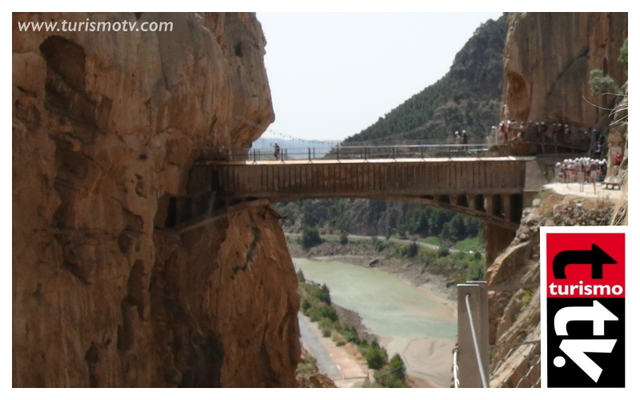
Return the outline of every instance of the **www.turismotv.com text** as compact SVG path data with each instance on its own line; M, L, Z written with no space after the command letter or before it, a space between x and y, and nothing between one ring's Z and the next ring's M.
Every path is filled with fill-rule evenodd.
M88 17L86 21L75 21L71 22L65 20L60 23L52 21L50 22L18 22L19 31L29 31L68 32L106 32L113 31L136 32L140 31L145 32L171 32L173 29L173 22L167 22L145 21L139 24L138 21L129 21L125 20L121 22L117 21L113 22L103 21L99 22L91 21Z

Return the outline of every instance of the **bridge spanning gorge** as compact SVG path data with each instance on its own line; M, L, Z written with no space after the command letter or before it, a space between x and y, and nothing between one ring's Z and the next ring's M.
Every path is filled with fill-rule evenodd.
M526 163L534 157L494 157L465 156L454 158L445 157L409 158L299 159L265 161L248 159L240 161L214 160L202 160L197 162L191 171L186 196L170 200L168 216L165 226L174 228L180 233L190 231L231 213L276 202L326 198L362 198L403 202L434 206L478 217L487 222L515 231L519 224L524 202Z

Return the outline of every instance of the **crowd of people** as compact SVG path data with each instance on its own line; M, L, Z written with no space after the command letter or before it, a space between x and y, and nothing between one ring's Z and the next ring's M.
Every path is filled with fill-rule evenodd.
M595 182L603 182L606 176L607 168L607 164L606 160L593 159L588 157L579 157L581 158L570 159L566 159L561 162L557 162L555 166L557 181L565 183L578 182L592 183Z
M574 136L581 133L587 137L591 134L594 139L593 140L596 159L600 156L605 138L602 133L592 128L587 130L582 131L568 124L556 123L548 123L544 121L535 122L531 121L526 122L522 121L515 121L507 120L499 122L498 126L492 126L490 137L490 144L506 143L517 138L525 139L529 141L568 144L575 143ZM576 138L580 141L584 138Z
M608 161L604 159L585 157L580 157L573 159L566 159L561 162L557 162L555 166L557 181L565 183L578 182L592 183L597 182L603 182L607 175ZM620 153L614 157L611 176L617 176L619 172L622 159Z

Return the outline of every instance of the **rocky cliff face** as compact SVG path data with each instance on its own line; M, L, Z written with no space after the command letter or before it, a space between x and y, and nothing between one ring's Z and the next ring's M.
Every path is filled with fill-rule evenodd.
M202 153L249 144L262 133L237 117L267 126L274 118L263 60L265 40L255 15L225 13L13 14L13 107L13 155L12 380L15 387L210 387L295 386L295 369L301 353L298 340L296 278L275 213L267 207L243 212L181 236L164 227L169 197L184 195L193 160ZM172 22L171 32L70 32L20 31L17 22L64 22Z
M534 206L524 209L521 225L510 245L496 259L488 269L484 279L488 282L489 294L490 343L493 347L490 370L491 374L490 387L539 387L540 369L540 336L541 332L540 321L540 226L609 225L614 206L611 202L600 199L551 194L543 200L534 200Z
M625 67L618 62L620 49L628 33L628 13L510 13L504 57L504 76L502 99L501 118L522 121L536 121L559 122L578 127L592 128L600 122L599 129L604 129L609 112L596 108L592 104L610 109L615 97L603 95L591 96L589 82L591 69L601 69L620 85L627 80Z

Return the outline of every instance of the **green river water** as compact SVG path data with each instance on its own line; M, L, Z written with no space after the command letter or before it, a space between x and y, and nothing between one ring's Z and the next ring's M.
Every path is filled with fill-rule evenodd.
M329 288L333 302L345 308L355 311L362 317L363 323L377 335L390 338L390 348L414 338L444 339L455 341L457 333L457 326L451 308L443 304L427 291L407 284L391 274L372 268L367 268L346 263L322 260L322 261L294 258L295 270L302 269L306 279L319 283L325 283Z

